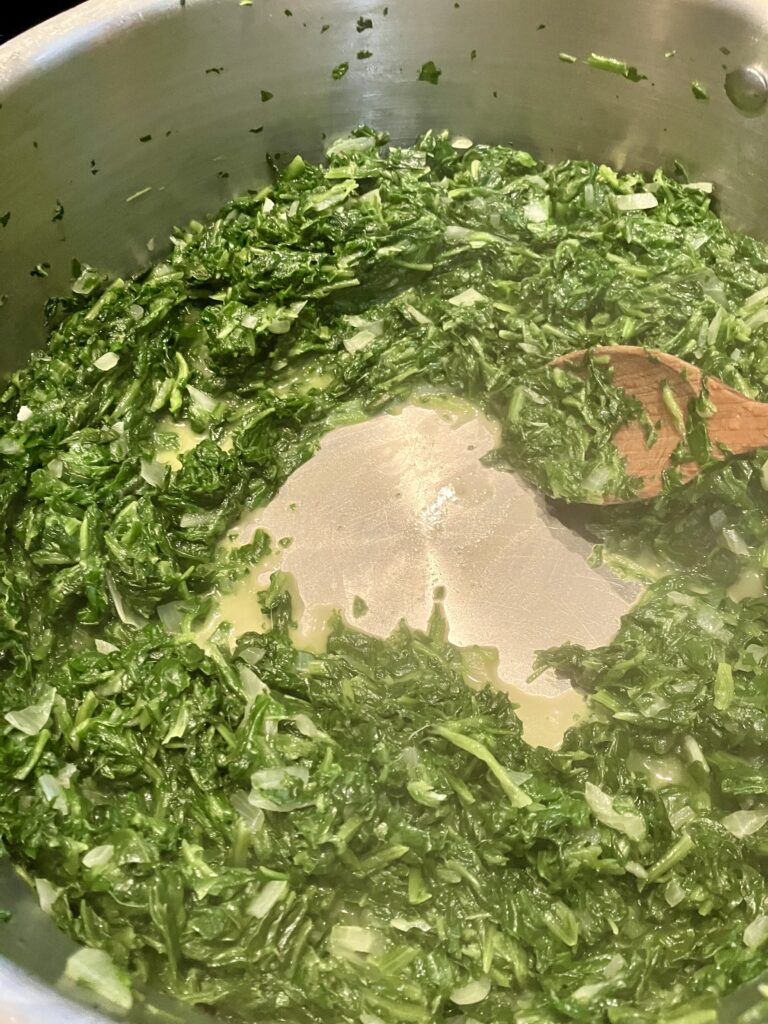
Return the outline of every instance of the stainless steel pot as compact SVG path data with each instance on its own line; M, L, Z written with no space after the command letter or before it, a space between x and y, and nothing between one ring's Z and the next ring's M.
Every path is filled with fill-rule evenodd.
M681 160L692 178L715 181L724 216L733 224L764 236L768 234L768 193L763 185L768 158L768 126L763 111L768 92L760 60L768 62L768 6L758 0L536 0L381 0L315 0L284 9L292 0L120 0L93 0L0 48L0 292L9 297L0 311L0 369L18 365L43 338L42 303L67 287L73 257L119 274L131 274L165 248L173 225L214 210L229 196L265 180L267 153L320 155L323 140L363 121L386 129L404 142L430 127L448 129L484 141L507 141L545 158L584 157L646 171ZM9 872L0 880L0 907L11 905L15 918L0 928L0 1019L8 1024L104 1020L101 1016L63 999L51 988L71 947L49 924ZM625 61L643 76L638 82L585 64L591 52ZM419 80L418 71L429 60L441 71L438 85ZM349 73L335 81L330 71L345 60Z

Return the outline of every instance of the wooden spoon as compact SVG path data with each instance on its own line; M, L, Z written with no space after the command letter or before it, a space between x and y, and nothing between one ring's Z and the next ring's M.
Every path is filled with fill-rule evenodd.
M626 460L627 473L644 481L632 499L605 497L602 504L614 504L655 497L661 492L663 471L670 467L670 457L681 441L680 421L669 408L669 396L665 404L664 394L673 396L682 416L683 422L687 422L689 401L701 394L703 377L699 369L675 356L639 346L603 346L588 350L595 356L607 357L612 368L614 384L642 403L652 423L658 425L656 442L648 447L643 425L636 421L623 425L613 437L614 443ZM708 397L716 410L705 420L713 458L722 458L726 453L742 454L768 445L768 404L749 399L724 383L710 377L707 381ZM586 349L554 359L553 365L580 364L586 356ZM684 480L691 480L699 471L698 463L689 462L676 467Z

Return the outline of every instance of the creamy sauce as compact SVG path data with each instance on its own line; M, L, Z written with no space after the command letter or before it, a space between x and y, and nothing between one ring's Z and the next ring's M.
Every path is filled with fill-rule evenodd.
M228 593L221 596L216 610L201 631L202 638L207 639L225 621L233 628L233 639L247 632L265 633L272 627L269 617L264 614L259 603L259 595L265 591L269 585L272 574L280 569L282 551L278 549L277 554L271 554L261 562ZM292 574L286 573L286 586L292 600L293 616L296 625L288 632L296 648L318 654L325 653L333 613L336 609L331 605L316 605L310 608L306 608L300 594L298 582Z
M171 470L175 472L181 469L180 455L195 448L208 435L195 432L189 424L167 419L158 424L158 431L167 434L174 434L178 442L174 449L167 449L156 452L155 457L156 461L170 466Z
M582 695L570 687L557 694L536 693L527 688L506 682L499 677L498 671L499 653L497 649L472 646L462 648L461 653L465 678L470 686L480 688L489 684L507 693L523 726L523 738L532 746L542 746L554 749L560 744L567 729L588 717L585 701Z

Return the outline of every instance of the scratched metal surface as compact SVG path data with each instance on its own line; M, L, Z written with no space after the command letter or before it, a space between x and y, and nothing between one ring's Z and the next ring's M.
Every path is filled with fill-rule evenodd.
M444 607L454 644L498 647L500 679L534 692L554 693L564 686L549 676L526 685L537 650L571 641L591 648L607 642L615 633L620 617L640 591L637 585L621 581L606 570L588 566L591 542L565 526L548 511L546 501L514 475L484 466L480 459L498 443L497 425L467 405L457 402L436 409L410 405L395 415L387 414L333 431L325 439L318 454L292 475L270 506L249 518L239 538L245 543L259 525L276 539L292 538L281 557L281 568L295 575L309 622L314 609L339 608L351 622L354 597L363 599L369 610L355 620L361 629L386 637L401 619L423 629L432 610L436 588L445 588Z

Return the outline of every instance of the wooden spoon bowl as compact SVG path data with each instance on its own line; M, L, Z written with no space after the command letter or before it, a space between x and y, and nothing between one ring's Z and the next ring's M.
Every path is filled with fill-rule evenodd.
M633 421L619 428L612 440L626 461L627 473L644 481L632 499L621 499L608 496L603 499L604 505L656 497L661 492L663 474L671 465L671 456L682 440L680 425L688 422L690 401L701 395L704 379L700 370L676 356L639 346L602 346L570 353L554 360L552 365L580 365L588 352L609 361L613 372L613 384L641 402L650 420L658 428L654 444L648 445L643 424ZM722 458L726 453L742 454L768 445L768 404L749 399L731 387L713 378L707 378L708 397L714 409L706 424L713 458ZM686 462L676 466L683 479L690 480L700 471L697 462ZM681 416L674 415L675 404Z

